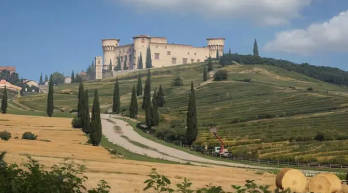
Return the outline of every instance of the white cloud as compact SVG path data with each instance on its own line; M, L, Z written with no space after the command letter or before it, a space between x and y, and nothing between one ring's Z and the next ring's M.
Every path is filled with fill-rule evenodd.
M332 18L328 21L323 23L310 25L307 29L299 29L281 32L276 35L275 39L267 44L264 48L267 51L273 51L291 53L307 55L317 52L327 51L332 52L348 52L348 10Z
M290 20L300 16L300 10L311 3L312 0L120 0L122 1L136 7L141 10L146 10L150 9L155 10L169 11L181 13L195 13L205 17L226 17L227 19L236 18L243 18L251 20L263 25L274 25L285 24Z

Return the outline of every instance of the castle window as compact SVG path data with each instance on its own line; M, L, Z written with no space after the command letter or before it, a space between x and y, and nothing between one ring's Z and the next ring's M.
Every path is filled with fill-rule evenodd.
M173 57L172 60L172 64L176 64L176 58Z
M187 58L183 58L183 64L187 64Z
M193 54L196 55L196 52Z
M190 55L190 52L187 52L188 55Z
M160 56L160 53L155 53L155 59L157 59L158 60Z
M167 55L171 55L171 51L167 51Z

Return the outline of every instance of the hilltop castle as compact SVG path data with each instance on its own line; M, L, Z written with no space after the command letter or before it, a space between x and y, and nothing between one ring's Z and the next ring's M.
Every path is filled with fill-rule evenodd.
M136 69L140 55L142 58L144 69L148 49L149 47L151 52L152 66L154 68L163 67L190 63L203 62L209 57L215 58L217 54L221 55L223 54L225 39L223 38L207 38L207 47L194 47L190 45L168 43L167 39L163 37L152 37L145 35L141 35L133 37L133 43L126 45L119 45L120 39L103 39L102 42L103 53L104 57L99 56L95 57L96 73L96 79L103 79L103 72L110 70L111 65L113 70L118 65L122 66L120 70L132 70Z

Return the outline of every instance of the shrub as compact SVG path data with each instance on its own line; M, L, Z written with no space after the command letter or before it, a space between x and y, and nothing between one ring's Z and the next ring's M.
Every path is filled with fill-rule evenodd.
M314 88L311 87L307 88L307 91L313 91L313 89Z
M317 134L314 138L315 140L320 141L324 141L325 139L325 137L323 133L317 133Z
M183 83L183 79L179 76L177 76L173 81L173 86L183 86L184 84Z
M6 131L2 131L1 133L0 131L0 137L1 139L6 141L10 139L11 137L11 133L10 133Z
M214 75L214 79L215 81L219 81L226 80L228 78L228 74L226 70L221 70L217 71Z
M74 117L72 120L72 127L75 128L81 128L81 122L78 117Z
M23 132L22 139L32 140L36 140L37 139L37 135L34 134L30 132L25 132L24 134Z

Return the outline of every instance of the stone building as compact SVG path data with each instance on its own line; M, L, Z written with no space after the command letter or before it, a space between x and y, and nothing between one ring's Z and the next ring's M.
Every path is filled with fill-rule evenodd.
M122 70L132 70L137 69L137 66L140 55L142 56L143 66L145 68L148 47L151 51L152 67L156 68L184 64L203 62L210 57L215 58L218 52L220 56L223 54L225 39L223 38L207 38L207 46L203 47L196 47L189 45L170 43L168 43L167 39L163 37L152 37L145 35L133 36L133 44L119 45L120 39L102 39L103 57L99 56L95 57L96 71L96 79L103 79L103 71L110 71L110 66L113 71L119 62Z

